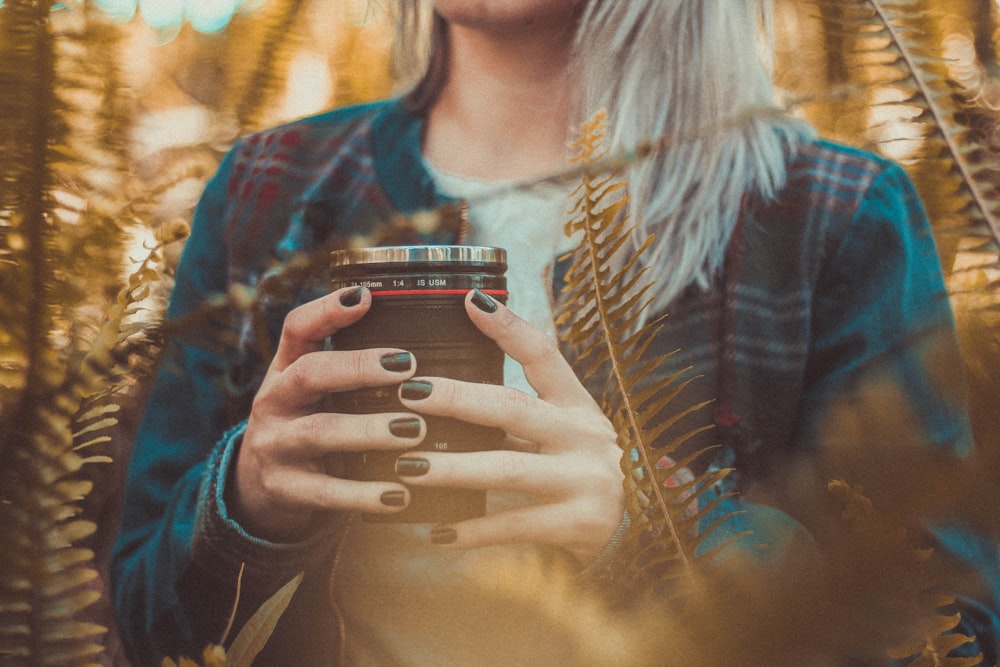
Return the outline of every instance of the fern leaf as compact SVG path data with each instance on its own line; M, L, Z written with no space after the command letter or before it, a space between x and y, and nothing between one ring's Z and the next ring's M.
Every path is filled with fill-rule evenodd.
M919 546L899 517L879 511L860 485L834 480L828 484L829 491L843 504L845 520L851 531L851 543L832 559L833 571L848 580L859 572L865 573L866 588L853 603L882 611L883 618L889 620L881 630L894 643L885 649L888 658L911 659L910 665L947 665L955 667L978 663L947 656L954 648L972 642L973 638L952 631L959 625L960 616L942 614L940 609L955 601L950 597L933 592L940 584L930 563L931 550ZM892 563L891 573L885 570L886 563Z
M76 450L100 444L113 418L108 410L92 408L89 399L105 391L106 365L89 359L107 288L119 281L124 223L116 214L127 152L128 122L116 73L118 28L92 18L84 5L53 14L53 3L12 0L0 12L0 82L5 92L0 107L4 122L0 139L0 282L7 293L19 295L0 304L0 361L4 382L0 421L0 552L4 557L4 575L0 580L0 605L4 610L4 624L19 630L3 636L3 652L35 665L89 664L104 649L98 639L107 629L84 616L100 596L92 553L79 545L95 533L96 525L81 518L81 505L95 485L80 475L86 464L109 459L99 454L84 457Z
M290 602L302 580L304 576L300 573L286 584L262 605L248 621L238 634L228 652L226 664L232 667L249 667L256 656L263 648L270 637L280 617L284 612Z
M584 377L602 376L608 378L601 403L619 433L631 529L626 538L627 570L638 579L654 579L659 583L698 575L717 552L699 553L699 547L715 526L699 532L698 525L716 505L698 508L694 499L726 473L714 470L684 485L671 482L679 469L658 465L702 429L662 443L664 433L681 415L668 420L666 425L654 421L688 383L676 372L648 387L644 382L670 355L648 359L644 358L659 327L657 321L640 326L643 309L648 306L651 283L638 263L653 241L647 237L636 252L628 247L634 230L627 212L628 199L625 185L609 175L589 172L586 168L605 159L603 144L606 118L603 112L584 124L573 146L583 174L566 232L582 238L568 271L557 323L562 341L575 350L577 373ZM701 404L681 414L705 408ZM661 588L655 585L647 587L650 593ZM685 458L687 464L701 453Z
M873 149L885 148L889 142L909 141L917 147L913 155L902 160L909 169L928 209L939 239L943 263L948 270L959 246L958 239L964 236L979 239L973 251L996 256L1000 251L1000 201L997 184L1000 180L1000 160L965 122L967 109L960 102L962 90L949 78L946 61L930 51L927 38L936 16L924 2L886 2L882 0L812 0L821 9L826 32L840 35L844 43L850 45L846 58L854 67L849 69L854 82L877 88L880 94L871 101L872 114L892 118L892 132L874 140ZM877 134L879 127L877 123L869 127Z
M900 660L909 659L908 667L974 667L982 664L982 654L971 657L948 657L953 651L974 641L975 639L953 631L959 626L962 617L958 614L954 615L941 615L928 619L925 637L918 638L913 642L890 651L888 657Z
M5 130L0 137L0 189L0 246L7 261L0 268L0 280L6 293L24 295L23 299L6 299L0 310L0 355L10 380L0 416L0 541L11 549L0 584L0 605L18 612L5 614L4 623L23 630L4 636L4 652L23 657L33 665L81 663L102 648L93 641L102 627L65 625L64 613L85 607L93 597L72 592L94 578L94 571L78 560L47 559L47 554L61 552L84 532L72 519L77 492L75 485L59 485L73 476L82 464L71 450L70 415L74 408L73 396L63 393L66 373L59 354L50 347L50 332L54 329L52 296L60 282L50 262L51 248L59 249L52 223L64 212L52 195L58 154L51 148L65 144L66 132L61 105L56 98L56 44L50 32L48 3L8 2L0 14L0 75L5 92L2 111Z
M235 110L240 127L246 130L259 130L265 123L266 104L284 84L283 74L288 56L288 48L293 45L290 35L304 5L303 0L281 0L265 10L263 35L259 40L259 49L255 59L255 65L245 83Z

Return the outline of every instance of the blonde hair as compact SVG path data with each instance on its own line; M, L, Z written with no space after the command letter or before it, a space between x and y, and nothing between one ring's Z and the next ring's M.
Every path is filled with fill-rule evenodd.
M644 234L656 234L653 254L647 262L657 281L655 309L662 308L690 284L707 287L723 266L725 251L748 193L772 198L785 183L787 159L798 141L812 135L811 129L778 110L769 68L771 56L770 0L587 0L577 35L576 64L580 79L578 122L600 109L608 110L608 147L613 154L631 154L662 142L648 157L631 162L627 175L632 209ZM431 0L400 0L401 44L408 53L403 60L419 73L409 95L416 109L430 103L447 75L444 63L446 35L444 22L433 18ZM427 40L427 31L433 22L433 39ZM413 33L418 27L424 31L422 38Z

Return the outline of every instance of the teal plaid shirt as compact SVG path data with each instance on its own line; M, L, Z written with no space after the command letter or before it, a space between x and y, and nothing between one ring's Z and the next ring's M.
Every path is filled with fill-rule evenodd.
M804 143L790 160L787 186L773 201L750 199L730 245L724 270L710 290L690 288L668 308L669 316L650 353L680 350L658 377L690 365L698 377L670 411L708 399L715 403L678 423L667 437L710 423L716 427L688 444L692 447L722 444L705 464L736 468L723 489L752 492L833 443L855 436L876 414L881 387L894 386L893 404L907 413L908 438L964 453L969 447L969 428L959 394L944 390L955 380L944 376L961 367L952 318L929 225L913 187L902 168L872 155L824 142ZM112 573L116 610L127 646L139 664L157 664L162 655L196 655L205 643L216 640L228 617L240 564L247 563L240 609L249 612L299 570L308 576L272 641L284 664L315 664L316 657L336 655L336 635L325 615L327 586L322 577L335 546L339 522L335 517L302 544L273 544L250 535L226 513L223 489L251 396L267 364L267 345L275 343L285 312L323 289L323 278L310 282L307 275L293 292L277 290L250 317L233 312L211 339L239 341L222 349L174 339L157 378L134 447ZM335 111L246 137L232 149L205 190L180 265L168 315L175 322L236 284L260 287L275 270L297 254L346 243L451 243L459 230L446 222L428 230L401 226L394 216L444 205L419 157L422 120L396 100ZM996 644L996 599L970 603L981 616L986 645ZM982 571L997 566L975 556L976 544L955 548ZM771 502L795 515L779 484L770 484ZM747 517L730 522L732 532L747 527Z

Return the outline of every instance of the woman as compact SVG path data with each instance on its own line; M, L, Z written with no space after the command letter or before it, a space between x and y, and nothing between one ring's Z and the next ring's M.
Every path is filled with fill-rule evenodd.
M234 147L205 191L181 265L168 317L180 321L235 284L262 286L274 264L343 240L494 244L510 251L511 311L477 291L466 297L468 316L514 360L506 388L420 377L419 361L402 349L327 350L323 341L366 315L372 295L362 288L324 293L322 282L305 284L294 298L265 301L263 318L242 318L207 338L217 341L230 331L249 341L256 322L267 321L277 342L270 359L246 344L221 351L196 341L174 341L157 381L136 444L113 567L116 603L129 649L142 665L166 655L194 654L224 628L241 564L245 564L241 608L245 615L300 570L307 576L262 660L277 664L582 664L579 646L539 609L514 602L489 588L490 577L510 568L602 568L627 521L616 433L555 345L550 295L564 267L553 259L573 244L561 233L569 189L557 186L511 191L503 183L546 175L565 166L570 129L599 107L610 110L612 151L655 137L689 137L632 166L628 174L634 214L661 240L647 261L656 280L654 312L672 315L654 350L682 349L674 363L695 365L704 377L686 396L688 403L718 397L714 411L702 410L684 428L715 422L725 442L716 464L737 464L741 486L764 478L774 463L817 444L833 404L850 400L868 363L889 357L918 381L927 374L918 337L955 353L949 315L939 271L920 205L900 169L861 153L811 141L807 130L773 110L769 83L758 53L759 1L438 0L432 9L415 0L401 6L402 44L417 47L431 20L431 47L422 78L400 99L325 114L248 137ZM402 511L414 485L489 488L492 506L485 517L439 526L372 523L355 516ZM502 428L508 435L505 450L475 454L403 454L423 437L430 415L446 415ZM357 482L330 475L322 461L337 453L375 449L399 451L398 482ZM323 412L324 395L361 386L395 386L408 413L348 415ZM957 446L967 430L961 408L931 391L911 401L939 445ZM432 209L456 200L471 201L467 235L447 224L398 232L393 215ZM250 401L240 402L227 391L235 381Z

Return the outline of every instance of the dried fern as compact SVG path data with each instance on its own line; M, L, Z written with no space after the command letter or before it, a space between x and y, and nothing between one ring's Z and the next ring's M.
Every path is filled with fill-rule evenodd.
M372 39L373 23L376 18L366 19L359 23L349 22L341 28L344 34L338 44L334 58L338 74L335 95L337 106L364 102L384 98L392 94L394 81L391 52ZM364 2L367 12L377 12L382 11L372 6L374 2Z
M105 376L101 364L88 362L108 288L118 282L124 224L113 214L124 163L123 136L128 116L120 103L114 59L117 31L104 24L92 22L86 4L72 5L54 17L52 2L7 1L0 12L0 117L4 117L0 138L0 284L7 297L0 304L0 558L0 655L6 664L89 665L104 648L98 639L106 630L83 615L100 596L90 550L81 546L97 527L81 517L81 504L93 486L81 474L84 465L108 459L88 452L104 441L100 432L114 421L114 408L87 410L88 398L104 391Z
M1000 252L1000 158L990 151L976 127L968 125L969 117L957 85L949 77L946 61L934 53L927 41L936 20L929 2L885 2L881 0L809 0L821 9L826 34L839 35L846 50L848 84L861 84L878 89L879 95L868 102L867 111L891 120L876 121L869 132L884 135L872 144L877 149L889 142L912 142L916 147L913 157L905 160L927 206L937 232L946 269L950 269L960 238L964 238L963 251L996 257ZM890 122L892 132L883 132Z
M696 575L710 560L714 551L699 554L699 548L715 527L699 531L698 524L721 499L692 512L692 497L721 479L726 471L713 471L678 484L673 482L677 469L657 464L676 453L681 446L704 428L683 435L669 442L661 442L664 433L680 418L706 406L698 404L662 422L655 421L690 381L685 369L647 387L641 383L672 355L644 358L659 328L657 321L638 326L652 285L638 263L653 241L648 237L635 253L628 246L633 230L629 223L625 186L612 175L584 173L566 231L582 239L567 273L561 312L557 320L562 340L576 351L575 367L580 377L607 377L601 404L619 433L628 509L632 522L624 549L631 559L627 567L630 577L668 581L675 577ZM602 160L606 117L602 112L582 127L579 138L572 146L576 153L573 161L586 165ZM681 469L689 465L701 453L695 453L675 462Z
M119 421L118 416L124 407L134 408L131 393L139 382L151 376L165 344L165 333L161 326L165 305L165 298L171 284L169 267L164 257L164 249L168 244L184 239L188 226L179 222L159 228L156 244L147 248L148 254L127 279L127 284L121 288L115 304L108 309L107 318L82 360L72 362L91 372L101 380L92 392L81 397L80 406L72 421L73 449L77 452L111 445ZM110 463L110 458L99 456L90 458ZM101 489L109 494L112 489Z
M230 622L218 644L209 644L202 652L202 667L250 667L256 657L265 646L282 615L290 603L304 576L301 572L291 579L258 608L236 636L228 652L223 648L238 608L244 567L241 567ZM177 662L170 658L163 658L161 667L199 667L198 662L182 656Z
M969 387L971 415L976 447L973 462L957 471L953 483L946 488L936 482L933 469L928 476L914 475L908 485L903 477L885 481L891 490L906 486L902 507L940 514L948 507L994 536L1000 534L994 504L1000 447L994 422L998 378L995 372L1000 344L1000 153L996 142L1000 114L975 100L975 93L962 88L951 76L955 63L945 60L936 42L945 26L943 7L927 0L887 2L883 0L805 0L821 9L824 31L838 35L846 64L842 83L852 87L864 86L868 95L858 97L863 110L879 117L868 131L875 134L871 149L887 151L897 141L913 148L904 162L927 208L934 229L957 319ZM997 55L980 50L982 69L997 71ZM970 21L989 24L990 16L969 17ZM928 495L928 486L933 485L941 492Z
M865 574L864 587L854 587L854 606L867 612L883 610L881 617L893 621L880 629L887 635L880 639L895 641L887 650L888 657L898 660L906 660L911 667L934 665L941 667L969 667L980 664L982 655L972 658L948 657L952 651L975 640L955 631L961 619L960 615L950 615L939 611L954 602L954 598L934 592L938 573L929 565L932 549L919 546L898 517L877 510L862 487L836 479L827 486L844 508L844 517L849 526L851 539L830 560L836 581L851 581L859 571ZM904 636L893 636L902 631Z
M289 37L304 5L304 0L280 0L265 9L263 37L259 39L259 46L255 59L255 64L239 95L235 110L240 127L246 130L258 130L262 127L268 104L283 86L289 47L295 42Z
M4 367L0 424L0 561L6 563L0 581L0 655L22 664L82 664L103 649L94 639L105 629L71 620L94 601L97 593L87 586L97 575L88 565L90 553L73 545L94 531L94 525L77 519L76 502L89 491L88 485L75 477L84 462L73 450L69 424L75 409L75 382L62 367L60 354L52 348L50 334L56 328L52 296L59 283L49 250L57 237L54 222L61 213L52 195L56 175L51 165L59 159L59 148L65 146L66 130L60 115L55 83L56 50L48 21L49 3L9 2L0 14L0 76L4 84L4 123L1 200L4 262L0 270L0 282L6 295L22 295L19 299L5 299L0 314L0 357Z

